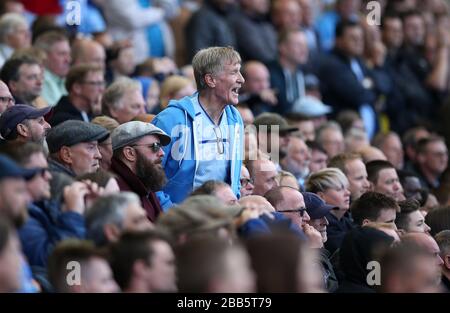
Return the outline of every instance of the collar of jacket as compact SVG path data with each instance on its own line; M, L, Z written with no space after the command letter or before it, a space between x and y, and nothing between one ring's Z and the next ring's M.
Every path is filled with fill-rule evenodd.
M75 107L71 101L69 96L67 95L63 95L56 105L54 110L58 111L59 110L74 114L74 115L79 114L81 115L81 111ZM91 112L86 112L86 113L91 120L92 115Z
M141 181L122 161L117 159L113 157L111 161L111 167L112 171L116 173L134 192L140 196L146 196L152 191L147 189Z
M50 171L59 172L63 172L63 173L68 175L71 177L76 177L76 174L70 169L64 166L64 165L57 161L53 159L49 159L48 163Z

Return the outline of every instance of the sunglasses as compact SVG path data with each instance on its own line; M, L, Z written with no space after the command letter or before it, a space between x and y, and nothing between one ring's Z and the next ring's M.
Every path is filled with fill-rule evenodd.
M305 207L301 207L297 209L280 210L276 211L278 212L285 213L299 213L300 217L303 217L306 211L306 208Z
M40 176L45 178L48 173L50 173L49 168L44 168L38 167L40 168L36 168L34 169L38 170L36 174L33 176L36 177L37 175L41 175Z
M151 144L146 144L134 145L130 146L132 147L141 146L148 147L153 153L157 153L162 147L161 143L157 142L155 142Z

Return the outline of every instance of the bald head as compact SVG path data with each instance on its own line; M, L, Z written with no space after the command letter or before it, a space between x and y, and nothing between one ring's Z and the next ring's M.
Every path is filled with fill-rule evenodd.
M266 89L270 88L270 76L269 72L267 68L263 63L256 61L249 61L244 64L243 69L243 75L245 79L244 88L246 92L255 93L259 93Z
M265 159L261 159L248 162L248 169L252 178L254 179L254 187L253 194L256 195L264 196L266 192L267 192L278 185L276 178L278 173L275 165L272 161Z
M409 233L401 237L403 242L411 243L415 244L429 252L434 258L435 256L436 263L439 267L443 264L443 260L440 256L440 250L438 245L432 236L429 235L425 233Z
M274 26L280 31L287 30L291 30L298 29L301 24L301 19L302 17L300 4L295 0L277 0L273 2L272 9L272 18Z
M104 70L106 56L105 51L102 45L95 41L90 39L81 39L73 44L72 51L73 65L81 64L83 63L99 65Z
M4 82L0 80L0 97L1 97L6 99L7 98L13 99L13 98L8 87ZM5 100L7 101L0 100L0 114L2 114L6 109L14 104L12 100Z
M363 159L364 163L367 163L371 161L378 160L387 160L387 159L383 152L379 149L375 147L371 146L366 146L357 152L360 154Z
M239 200L239 204L247 208L253 208L264 211L269 212L274 212L275 210L273 206L271 205L267 199L261 196L255 195L252 195L243 197Z

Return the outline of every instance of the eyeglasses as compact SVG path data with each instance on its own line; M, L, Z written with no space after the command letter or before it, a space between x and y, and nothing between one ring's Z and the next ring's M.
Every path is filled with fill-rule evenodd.
M15 99L11 97L6 97L8 96L2 97L0 95L0 101L3 102L9 102L13 104L15 104Z
M88 84L96 87L103 87L105 86L105 82L103 81L83 81L84 84Z
M224 145L221 131L220 127L216 127L218 126L214 127L214 132L216 137L217 143L217 149L219 154L224 154Z
M150 144L131 145L131 147L142 146L148 147L153 153L157 153L162 147L161 143L157 142L155 142L151 144Z
M287 213L299 213L300 217L303 217L306 211L306 208L305 207L301 207L297 209L280 210L276 211L278 212Z
M241 187L246 187L249 183L253 185L254 184L254 180L252 178L248 179L250 178L242 178L240 179Z

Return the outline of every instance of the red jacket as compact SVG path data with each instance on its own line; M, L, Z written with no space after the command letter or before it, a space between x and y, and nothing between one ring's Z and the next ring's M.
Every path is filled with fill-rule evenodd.
M141 203L146 212L148 217L150 221L155 222L159 214L162 210L159 201L154 192L146 189L146 188L137 176L121 161L115 158L112 158L111 171L117 175L117 179L119 187L121 191L130 191L136 193L140 197Z

